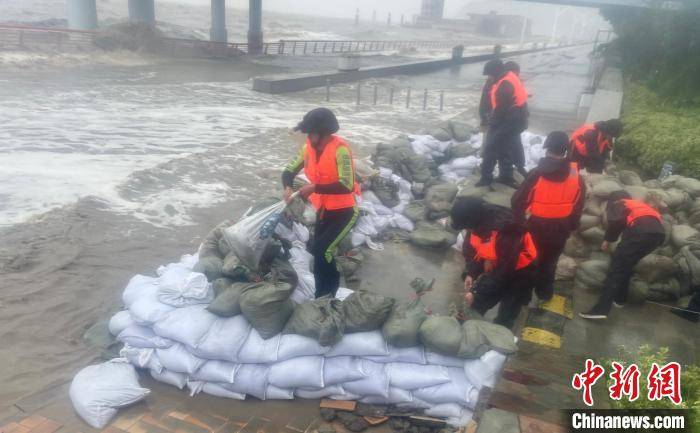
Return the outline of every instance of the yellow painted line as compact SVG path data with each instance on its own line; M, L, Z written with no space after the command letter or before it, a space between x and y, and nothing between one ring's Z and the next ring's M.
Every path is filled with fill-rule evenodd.
M561 338L560 336L548 331L536 328L529 327L525 327L522 331L522 340L554 348L561 348Z
M551 312L565 317L569 319L573 319L573 312L571 300L570 298L555 294L550 300L546 301L539 305L539 308L546 310Z

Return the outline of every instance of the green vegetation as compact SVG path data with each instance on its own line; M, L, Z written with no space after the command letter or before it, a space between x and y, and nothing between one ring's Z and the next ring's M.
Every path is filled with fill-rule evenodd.
M640 168L646 177L657 177L664 161L672 161L676 164L675 173L700 178L700 104L681 107L664 102L662 97L645 86L628 80L625 89L622 118L625 128L624 134L616 141L615 156L632 165Z
M626 368L632 363L636 363L640 370L640 398L633 402L628 401L625 397L618 401L611 401L611 407L615 409L673 409L684 408L693 410L694 418L693 432L700 433L700 366L694 365L684 365L681 369L681 394L683 400L680 407L675 405L667 398L657 401L648 401L645 394L646 376L650 370L653 363L664 365L669 362L668 355L668 348L662 348L655 352L648 344L640 347L636 353L630 352L623 348L615 359L602 361L606 371L607 387L611 386L613 382L608 375L613 369L611 365L612 361L616 361L622 364Z

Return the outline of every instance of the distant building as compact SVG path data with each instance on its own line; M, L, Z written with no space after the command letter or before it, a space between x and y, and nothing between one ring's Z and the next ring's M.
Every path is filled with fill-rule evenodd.
M518 36L522 33L523 17L520 15L498 15L494 10L487 14L469 13L469 22L476 33L493 36L508 37L513 37ZM525 34L528 37L531 33L531 21L527 19Z
M422 0L420 19L423 20L439 20L443 18L444 10L444 0Z

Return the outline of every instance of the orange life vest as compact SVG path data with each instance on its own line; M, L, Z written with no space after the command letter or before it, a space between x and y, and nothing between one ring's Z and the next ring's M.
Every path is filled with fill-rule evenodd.
M327 143L319 157L314 147L309 143L308 138L305 145L304 158L304 173L312 184L330 184L338 182L339 178L336 157L337 150L341 147L346 147L351 157L353 174L355 170L354 162L350 148L344 140L337 136L333 135L331 140ZM322 194L314 193L310 195L309 199L313 206L318 210L322 208L328 210L335 210L349 208L356 205L355 197L358 187L356 182L353 192L340 194Z
M595 129L595 124L585 124L573 132L571 140L578 154L582 156L587 156L588 152L585 141L583 139L584 135L588 132ZM597 130L597 141L599 153L603 153L607 149L612 149L612 143L609 137Z
M628 199L624 199L620 201L622 201L624 205L629 211L626 222L628 227L634 224L632 223L639 218L649 216L661 221L661 217L658 211L653 208L645 203L641 201Z
M576 163L570 163L570 173L566 180L562 182L555 182L540 176L531 192L530 199L530 203L528 209L531 215L544 218L564 218L571 215L577 200L581 192L578 167Z
M469 241L475 252L473 259L477 261L487 260L497 262L496 241L498 234L497 230L492 232L489 238L485 240L473 233L470 236ZM523 238L523 247L519 255L516 266L516 270L524 268L531 264L537 258L537 251L531 235L528 231Z
M497 99L496 95L498 89L503 82L508 82L514 87L514 106L521 107L527 103L528 94L519 77L513 72L511 71L507 73L491 87L490 94L491 106L494 110L497 106Z

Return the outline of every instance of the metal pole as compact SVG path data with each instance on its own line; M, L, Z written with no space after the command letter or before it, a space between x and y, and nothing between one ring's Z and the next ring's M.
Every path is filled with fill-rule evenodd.
M378 92L378 88L377 84L374 85L373 94L373 105L377 105Z
M408 108L410 107L411 91L411 87L408 87L407 91L406 104L406 108Z
M393 105L394 93L394 87L392 86L390 86L389 93L389 104L392 105Z
M423 111L425 111L427 107L427 103L428 91L427 89L424 90L423 101Z
M357 83L356 92L356 105L360 106L361 94L361 83L359 82Z
M439 110L442 111L443 111L444 103L444 90L441 90L440 93L440 101Z
M327 78L326 81L326 101L329 102L330 100L330 79Z
M523 15L523 20L520 37L519 45L519 49L523 50L524 45L524 41L526 32L527 24L527 18Z
M262 15L262 0L249 0L249 21L248 34L249 54L260 54L263 49Z

